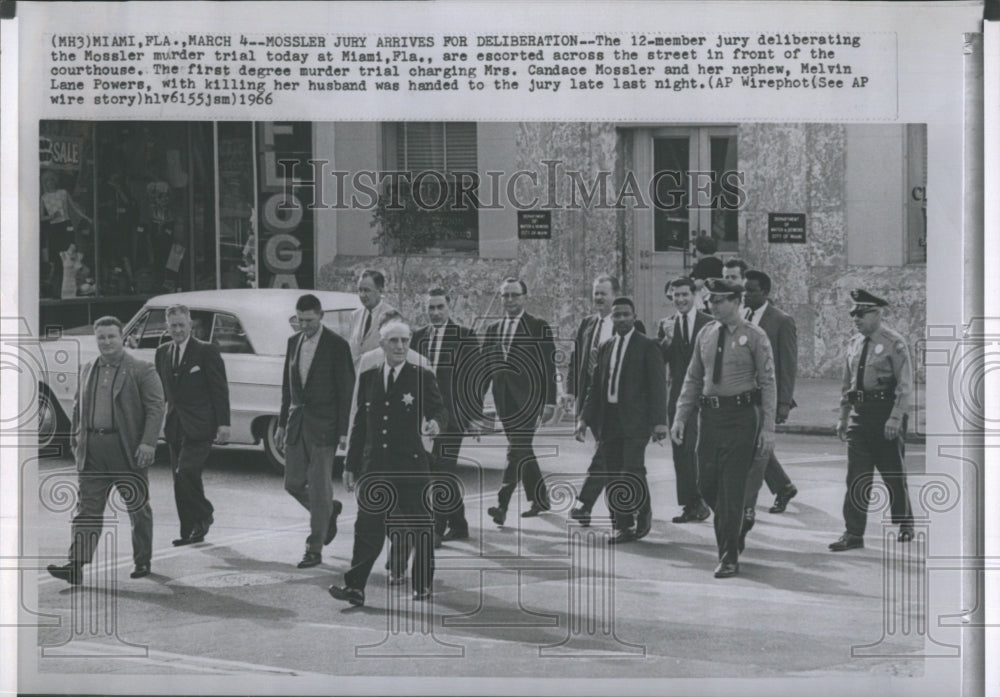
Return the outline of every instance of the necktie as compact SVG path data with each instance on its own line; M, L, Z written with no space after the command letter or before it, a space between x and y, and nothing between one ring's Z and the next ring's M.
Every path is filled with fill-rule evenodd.
M682 330L682 335L685 348L690 344L690 338L689 334L687 313L682 313L680 317L681 317Z
M722 373L722 368L725 339L725 325L720 324L718 335L717 345L713 367L713 375L712 380L713 384L717 384L721 381Z
M609 395L617 399L618 389L618 379L620 372L622 347L624 343L624 337L620 335L616 337L616 345L614 358L611 375L611 382L609 388Z
M864 390L864 381L865 365L870 341L870 337L865 337L858 365L856 377L856 390Z
M752 322L755 314L755 310L753 309L748 309L745 319Z
M176 342L173 346L173 367L175 370L179 368L180 364L180 347Z
M371 328L372 320L372 316L370 311L366 309L365 312L365 320L363 332L362 339L366 338Z
M390 368L387 381L386 392L390 393L394 385L395 379L395 368Z
M600 343L600 337L603 326L604 318L599 317L595 326L592 338L590 350L588 356L586 369L588 375L592 375L596 363L597 355Z
M433 329L431 357L432 368L435 372L438 364L440 352L440 346L444 329L443 327L437 327Z
M505 332L504 345L504 351L506 357L509 353L515 331L515 320L511 318L508 318Z

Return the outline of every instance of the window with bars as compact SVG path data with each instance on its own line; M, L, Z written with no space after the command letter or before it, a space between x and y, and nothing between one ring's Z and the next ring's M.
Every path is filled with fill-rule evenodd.
M409 198L438 231L433 242L419 253L426 254L475 254L478 250L478 187L477 128L475 122L399 122L383 124L383 146L385 170L405 173L400 178L402 195Z

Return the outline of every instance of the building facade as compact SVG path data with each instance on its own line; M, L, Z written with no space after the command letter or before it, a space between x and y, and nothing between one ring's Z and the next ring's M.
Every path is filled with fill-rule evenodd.
M61 204L70 223L42 221L42 323L83 324L107 310L127 316L149 295L173 290L278 286L351 291L362 268L375 267L386 272L388 300L420 323L422 291L437 284L451 290L459 319L478 326L501 311L496 293L502 278L516 275L528 285L527 308L548 320L566 340L589 309L590 283L600 272L618 275L648 326L672 311L662 291L666 282L691 271L691 240L703 233L716 239L721 257L739 256L774 279L773 301L797 319L800 376L839 378L844 342L854 329L847 314L850 290L861 286L891 301L886 320L914 344L923 337L926 314L926 128L921 125L791 124L714 124L374 122L305 123L42 122L42 200L59 215ZM81 257L74 290L53 260L71 241Z

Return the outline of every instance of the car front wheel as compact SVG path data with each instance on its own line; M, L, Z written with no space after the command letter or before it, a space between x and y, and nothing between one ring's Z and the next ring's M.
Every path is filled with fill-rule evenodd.
M284 474L285 470L285 452L283 448L279 448L277 444L276 432L278 424L278 417L275 416L269 419L264 439L264 449L268 465L271 470L278 474Z

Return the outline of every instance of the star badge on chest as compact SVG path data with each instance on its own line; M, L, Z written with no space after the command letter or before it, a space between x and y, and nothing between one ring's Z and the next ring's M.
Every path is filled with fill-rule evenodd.
M406 393L402 396L402 400L405 406L409 406L413 404L414 400L414 396L410 393Z

